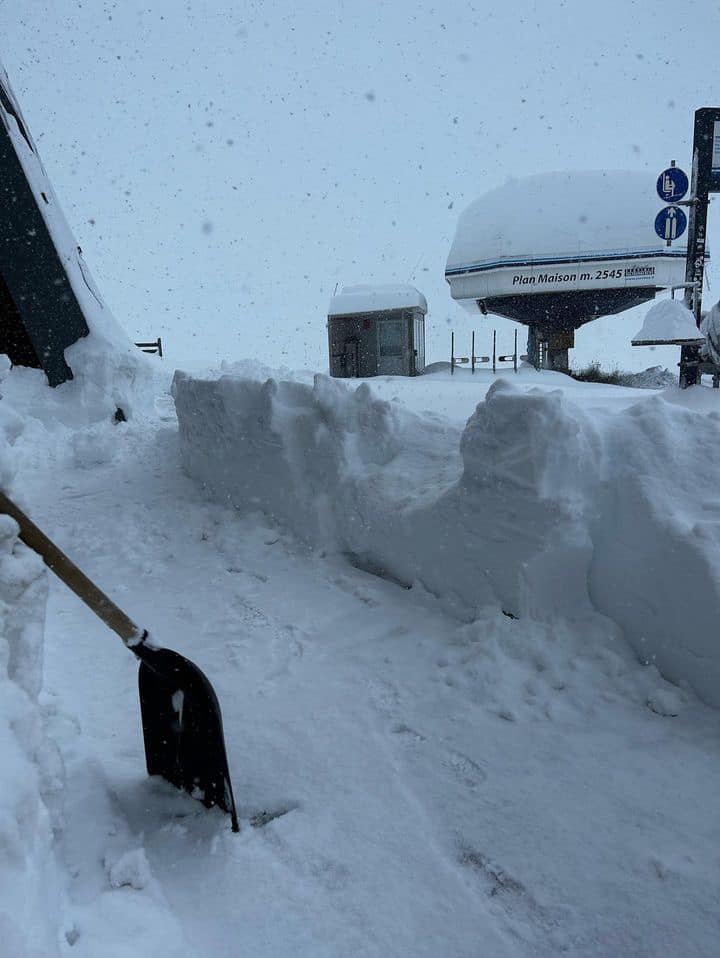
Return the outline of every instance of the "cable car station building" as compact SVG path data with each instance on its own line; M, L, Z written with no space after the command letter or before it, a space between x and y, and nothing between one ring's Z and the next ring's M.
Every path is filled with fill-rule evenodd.
M445 272L453 298L474 313L500 315L528 326L528 358L535 367L567 371L575 331L595 319L616 314L654 298L658 291L684 282L686 250L684 243L670 246L656 235L654 225L658 205L654 177L645 173L617 171L547 173L510 181L471 204L461 215Z
M407 285L364 285L345 288L331 299L328 314L328 333L331 376L342 378L363 378L381 375L394 376L413 376L423 372L425 364L424 320L428 309L425 297L414 287Z

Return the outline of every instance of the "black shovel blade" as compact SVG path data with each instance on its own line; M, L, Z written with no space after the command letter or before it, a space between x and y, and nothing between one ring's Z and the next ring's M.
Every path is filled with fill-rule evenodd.
M141 661L139 672L139 691L147 770L149 775L159 775L176 787L185 791L208 807L218 806L231 816L233 832L239 829L224 740L221 710L212 685L200 669L181 655L169 649L157 649L144 644L132 649Z

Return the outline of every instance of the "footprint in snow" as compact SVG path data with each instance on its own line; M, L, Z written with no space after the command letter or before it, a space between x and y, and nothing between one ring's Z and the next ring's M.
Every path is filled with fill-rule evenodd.
M478 763L473 760L463 753L456 751L449 751L443 760L443 765L450 769L459 783L473 790L486 781L487 774Z
M573 944L573 911L565 905L555 905L551 907L541 904L524 883L516 878L484 852L461 842L458 848L457 861L480 879L485 894L496 901L501 908L513 934L536 948L538 944L538 937L545 940L549 955L561 954L570 952Z
M118 857L111 855L106 855L104 862L107 875L112 888L130 887L136 890L143 890L152 880L152 873L145 852L141 846L123 853Z
M369 689L372 702L376 710L382 715L389 718L395 717L401 701L400 693L397 687L393 683L383 680L370 679L366 681Z
M426 737L414 729L402 722L400 722L393 726L391 730L394 735L405 736L406 740L414 744L422 743L426 741Z

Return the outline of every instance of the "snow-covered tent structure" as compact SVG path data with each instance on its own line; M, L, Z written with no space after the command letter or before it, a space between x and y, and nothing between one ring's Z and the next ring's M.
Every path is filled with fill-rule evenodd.
M539 174L520 180L511 180L472 203L460 216L445 273L453 298L470 309L505 316L529 326L528 350L532 363L558 369L568 369L568 349L574 345L574 330L601 316L615 314L651 299L660 290L683 282L686 250L682 245L669 247L655 234L654 223L659 203L653 177L642 172L602 171Z
M674 344L701 346L705 341L705 337L697 327L693 313L682 301L670 298L662 300L654 304L645 316L642 327L632 340L633 346Z
M13 364L41 368L45 371L50 385L55 386L73 377L63 351L89 333L82 302L83 292L96 297L80 253L58 206L26 124L11 90L6 73L0 65L0 353L7 354Z
M423 372L425 355L424 320L427 310L426 298L411 285L363 285L344 288L331 299L328 311L328 332L331 376L343 378L367 377L378 375L397 375L412 376Z

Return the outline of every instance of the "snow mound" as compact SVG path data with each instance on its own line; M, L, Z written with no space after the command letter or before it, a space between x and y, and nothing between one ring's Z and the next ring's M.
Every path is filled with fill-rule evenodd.
M139 847L126 852L121 855L116 860L106 859L105 864L110 884L112 888L130 887L136 890L144 890L152 881L152 874L144 847Z
M648 344L686 342L700 342L703 338L697 328L693 314L682 301L670 298L658 301L650 308L645 316L642 328L632 339L634 345Z
M356 389L318 375L313 384L228 377L201 380L178 372L172 385L179 417L183 466L216 499L245 510L261 510L318 548L346 553L355 564L407 585L420 585L470 621L485 607L543 621L587 621L599 612L616 623L642 662L653 663L674 682L689 682L707 701L720 706L720 652L712 637L720 603L720 547L713 479L720 469L719 416L677 403L674 391L645 398L627 410L592 419L560 391L522 390L503 380L496 381L470 418L460 440L460 459L452 471L441 446L448 438L436 416L411 414L400 403L378 400L366 383Z
M61 759L45 734L38 698L43 681L43 636L47 598L47 576L42 560L18 541L16 522L6 515L0 513L0 754L3 758L3 784L0 794L0 931L4 955L58 955L56 939L61 920L61 874L53 851L53 830L61 824L60 801L63 789L63 772ZM15 448L26 424L7 402L0 400L0 488L7 491L15 477L18 457Z
M46 575L41 560L17 541L17 524L7 516L0 515L0 753L3 757L3 786L0 792L0 845L3 851L0 866L0 929L4 955L59 955L56 940L61 919L60 876L53 849L53 826L57 824L57 801L62 788L62 767L59 759L45 737L38 702L42 678L43 632L47 590Z
M593 604L619 624L641 659L654 664L675 682L689 682L708 703L720 706L720 648L716 640L716 624L720 607L720 500L714 491L720 463L720 414L685 407L656 394L608 421L604 433L604 477L590 529L594 547L588 582ZM668 390L668 399L673 399L675 390Z
M506 380L499 379L491 387L483 403L479 404L464 431L460 446L464 465L463 482L467 485L474 484L481 488L495 488L511 496L528 493L538 500L553 500L567 507L577 489L585 489L592 483L599 457L599 446L590 422L577 406L568 402L560 391L546 392L536 389L526 393L519 390ZM563 442L549 441L556 436L563 436Z
M663 389L675 385L677 381L677 374L673 373L668 369L658 365L636 373L625 373L621 374L619 384L625 387L644 389Z
M288 524L300 536L316 543L326 537L334 543L338 534L333 514L336 493L352 470L387 464L398 451L395 411L390 403L373 398L366 384L351 392L329 377L316 376L313 387L295 381L257 380L224 376L215 381L198 379L177 372L172 387L179 419L185 468L216 496L239 507L249 504ZM218 461L219 449L225 452Z

